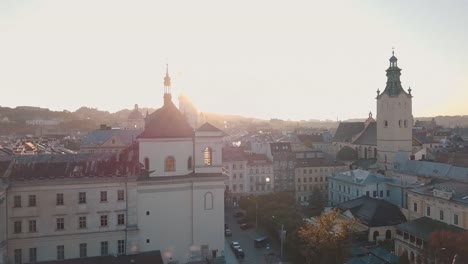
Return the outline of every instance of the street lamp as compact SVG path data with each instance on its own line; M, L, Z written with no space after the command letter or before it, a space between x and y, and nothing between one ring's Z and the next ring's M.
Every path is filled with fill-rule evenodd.
M281 223L281 229L279 234L280 238L280 248L281 246L280 257L282 261L283 259L283 247L284 241L286 234L286 230L284 230L284 225L285 224ZM276 220L275 216L272 216L273 219Z
M255 217L256 221L255 224L255 228L258 229L258 200L256 197L255 202ZM265 180L267 184L268 183L270 182L270 178L268 177L267 176ZM258 186L258 181L257 184Z

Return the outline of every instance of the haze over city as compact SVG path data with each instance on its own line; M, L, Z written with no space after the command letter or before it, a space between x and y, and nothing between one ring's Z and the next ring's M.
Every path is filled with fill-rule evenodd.
M115 111L125 108L130 109L136 103L143 107L159 107L162 103L163 77L165 73L165 63L169 63L175 97L183 92L192 99L200 111L242 115L259 118L308 119L330 119L365 118L369 111L375 112L375 97L377 89L383 90L386 82L385 70L393 47L402 69L402 82L405 89L412 87L414 98L413 116L458 115L468 114L464 100L468 95L468 84L466 80L468 35L466 31L468 5L466 1L390 1L341 1L332 3L315 1L237 1L231 2L209 1L64 1L8 1L0 2L0 86L2 90L0 105L5 106L31 105L45 107L55 110L74 110L82 106L96 107L102 110Z

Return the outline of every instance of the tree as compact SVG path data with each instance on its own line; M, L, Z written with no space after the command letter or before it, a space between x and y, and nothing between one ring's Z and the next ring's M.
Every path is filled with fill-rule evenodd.
M323 212L320 216L316 218L316 223L314 224L305 223L298 231L298 236L302 245L301 251L306 263L343 263L346 257L347 245L348 240L351 236L356 222L355 220L344 220L338 219L340 213L335 210L328 212Z
M457 263L468 263L468 232L454 232L446 230L440 230L432 233L430 238L428 251L430 252L429 257L437 259L438 263L445 264L443 263L452 264L455 255L457 255Z

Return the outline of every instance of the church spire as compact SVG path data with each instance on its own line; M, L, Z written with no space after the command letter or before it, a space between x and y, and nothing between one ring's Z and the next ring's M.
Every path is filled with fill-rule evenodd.
M394 48L392 48L392 55L389 60L390 64L388 69L386 71L387 81L386 86L383 92L382 93L378 93L377 98L380 98L383 94L387 94L387 95L392 97L397 96L401 93L407 94L402 87L400 79L401 74L401 70L398 66L397 63L398 59L395 57L394 52Z
M164 78L164 104L165 104L171 101L171 78L169 75L168 68L168 64L166 64L166 74Z

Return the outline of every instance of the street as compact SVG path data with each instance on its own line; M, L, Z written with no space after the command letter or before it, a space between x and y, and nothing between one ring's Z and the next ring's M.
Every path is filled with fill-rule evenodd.
M245 230L240 230L240 225L236 223L237 218L233 217L233 213L237 210L233 209L227 209L225 215L225 222L232 231L232 236L225 239L225 248L224 252L226 259L226 264L257 264L266 263L264 259L264 254L274 252L278 257L280 251L277 245L273 244L270 249L262 248L254 248L254 239L261 237L266 236L265 233L260 230L253 228ZM231 249L230 244L233 240L234 241L238 242L245 253L245 258L238 260ZM270 237L270 241L272 240Z

